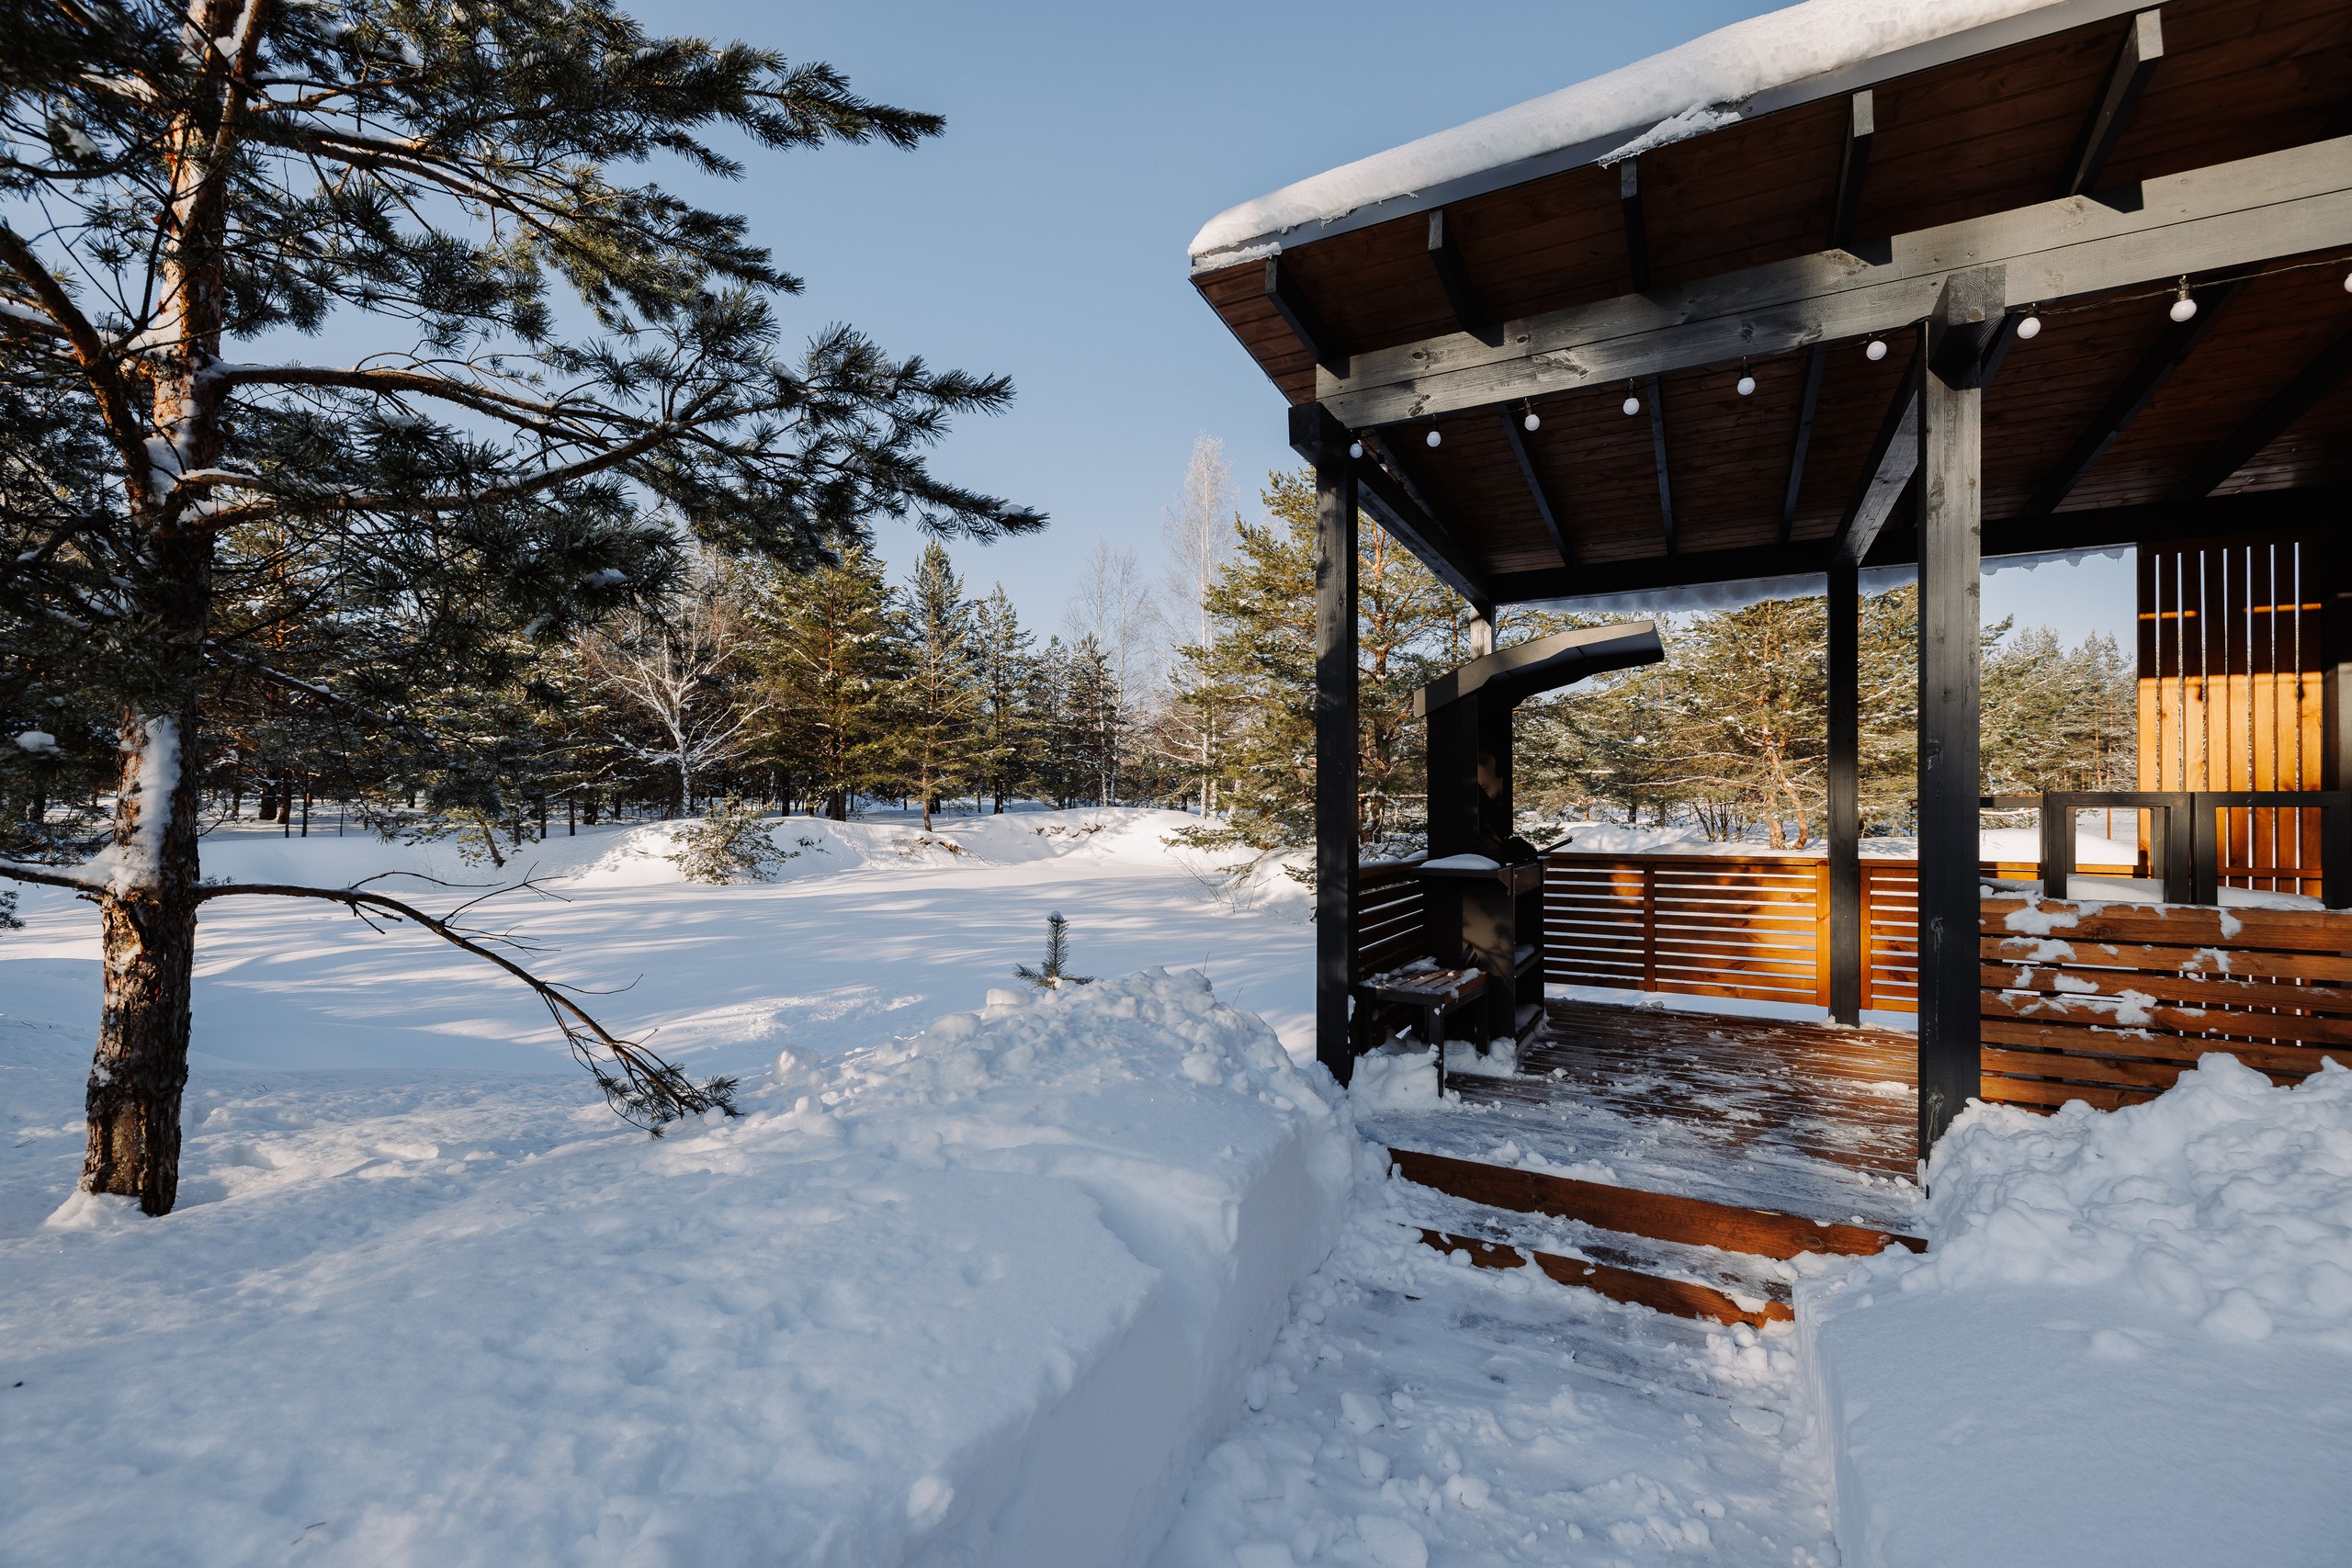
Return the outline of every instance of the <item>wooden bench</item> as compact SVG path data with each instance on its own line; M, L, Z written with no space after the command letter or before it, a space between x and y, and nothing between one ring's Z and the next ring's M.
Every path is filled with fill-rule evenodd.
M1477 969L1409 966L1372 976L1359 986L1360 1006L1406 1006L1419 1011L1420 1038L1433 1048L1441 1100L1446 1088L1445 1048L1446 1021L1452 1014L1484 999L1487 985L1487 976Z

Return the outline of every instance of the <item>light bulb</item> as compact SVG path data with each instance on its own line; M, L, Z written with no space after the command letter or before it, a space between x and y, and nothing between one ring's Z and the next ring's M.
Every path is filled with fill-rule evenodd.
M1349 454L1351 458L1360 459L1363 457L1363 448L1361 442L1353 442L1349 448Z
M1629 394L1624 400L1622 406L1623 412L1629 416L1636 414L1640 412L1641 406L1638 397Z
M2037 315L2028 314L2019 322L2016 330L2016 336L2021 340L2030 340L2038 335L2041 329L2041 322Z
M1541 418L1532 411L1525 414L1522 422L1524 430L1532 433L1539 429L1541 424Z
M2194 318L2198 311L2198 305L2194 299L2184 295L2173 303L2168 312L2171 321L2177 323L2186 322Z
M2344 288L2348 292L2352 292L2352 273L2347 273L2344 282Z
M1756 381L1752 375L1743 374L1736 384L1736 389L1739 395L1744 397L1752 395L1756 389Z
M1874 362L1883 360L1889 351L1887 344L1883 339L1871 339L1865 347L1866 359Z
M1442 435L1439 430L1433 427L1429 432L1426 438L1427 445L1433 448L1442 445Z

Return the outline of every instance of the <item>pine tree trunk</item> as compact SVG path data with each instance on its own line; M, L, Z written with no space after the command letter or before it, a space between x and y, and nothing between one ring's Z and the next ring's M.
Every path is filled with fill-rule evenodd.
M134 1196L148 1215L168 1214L175 1201L181 1140L181 1102L187 1074L192 964L197 923L198 879L195 767L196 705L191 695L170 718L153 722L125 713L112 890L100 899L104 958L104 998L98 1041L85 1097L87 1143L81 1186L84 1191Z

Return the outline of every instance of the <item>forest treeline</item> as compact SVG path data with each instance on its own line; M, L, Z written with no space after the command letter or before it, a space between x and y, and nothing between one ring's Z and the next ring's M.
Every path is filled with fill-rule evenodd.
M1220 454L1204 441L1164 533L1169 570L1145 583L1129 555L1097 552L1087 613L1041 638L998 584L979 593L934 541L898 581L870 550L853 547L806 571L744 563L682 543L662 592L560 638L513 632L493 659L455 669L406 708L375 709L352 643L279 606L267 657L221 670L208 690L207 815L304 829L322 803L390 833L458 836L492 860L545 833L623 814L679 816L732 795L778 810L844 817L864 803L1001 811L1008 802L1175 805L1202 817L1187 836L1208 848L1279 849L1306 842L1312 822L1312 486L1304 471L1270 475L1254 523L1234 508ZM1821 834L1826 784L1825 604L1813 597L1668 618L1665 663L1558 693L1522 710L1518 736L1521 806L1557 818L1700 823L1710 836L1801 847ZM2131 788L2134 771L2133 673L2110 637L2062 648L2049 632L2002 624L1985 632L1984 760L1988 789ZM1367 523L1360 559L1362 833L1367 846L1406 847L1420 830L1422 755L1413 691L1469 656L1468 609L1417 560ZM115 716L18 670L6 718L19 740L0 776L19 853L96 830L114 772ZM1862 810L1869 830L1906 829L1914 780L1914 592L1865 596L1861 641ZM1569 617L1511 609L1496 633L1503 645L1573 625Z

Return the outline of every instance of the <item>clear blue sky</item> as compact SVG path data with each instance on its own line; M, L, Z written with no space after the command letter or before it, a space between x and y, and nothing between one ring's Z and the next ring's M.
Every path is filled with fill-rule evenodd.
M819 7L710 0L632 1L652 28L740 38L840 66L865 96L945 115L947 133L911 153L874 147L753 157L744 184L694 194L750 216L759 236L809 288L793 310L805 328L845 319L897 352L1014 377L1020 397L1008 415L965 423L937 453L941 473L1048 510L1054 523L1042 537L954 552L979 589L1000 579L1033 626L1057 626L1080 563L1097 536L1131 544L1149 562L1196 432L1221 435L1246 498L1269 468L1285 464L1281 400L1185 281L1185 242L1214 211L1295 179L1608 70L1770 6L1753 0L1653 0L1642 5L1495 0L1442 6L1366 0L1343 6L1198 0L1185 6L1046 0L861 0ZM2107 570L2004 572L1987 581L1987 613L2054 625L2069 639L2099 622L2121 633L2132 613L2130 575ZM880 542L895 569L911 559L911 534L889 529Z

